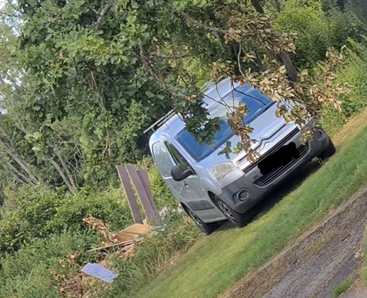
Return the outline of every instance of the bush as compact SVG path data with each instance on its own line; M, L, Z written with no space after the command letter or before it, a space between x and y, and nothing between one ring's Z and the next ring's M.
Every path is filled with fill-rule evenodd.
M286 2L284 9L275 19L274 24L275 29L279 32L297 32L298 38L296 45L296 51L297 53L294 58L294 63L299 67L307 67L319 60L323 60L328 46L328 28L325 16L320 3L313 1L290 0Z
M358 113L367 106L367 50L365 46L352 40L349 40L348 58L345 64L339 69L337 83L344 83L346 82L352 86L349 96L338 98L342 103L342 111L338 112L331 108L327 107L323 110L325 115L322 121L324 127L332 134L338 131L341 125L345 124L350 117Z
M329 47L339 48L347 43L349 39L361 41L361 35L366 34L366 25L361 22L351 11L347 10L343 12L336 8L333 8L329 13L327 18L329 30L328 34L329 38Z
M47 239L37 240L30 241L29 245L18 250L17 254L7 254L1 259L0 282L0 298L10 298L8 297L19 298L23 297L32 298L56 298L63 297L58 291L54 279L50 272L52 269L61 274L76 274L75 270L68 268L62 268L59 263L60 259L65 259L71 254L77 252L81 254L77 257L78 264L82 264L95 260L93 255L84 253L91 245L95 245L98 241L97 235L91 232L85 233L75 233L73 234L68 232L61 235L54 235Z
M294 57L294 62L296 66L303 68L313 67L319 61L324 60L327 49L330 47L340 48L347 43L348 37L356 40L360 39L360 34L366 32L365 27L350 11L343 12L333 7L326 14L321 3L310 0L291 0L286 2L284 10L277 15L274 21L274 27L279 33L292 31L297 33L298 37L296 44L296 54Z
M77 253L76 264L81 266L89 262L97 262L102 256L96 252L92 253L85 252L92 246L96 246L100 240L97 234L92 231L86 232L66 232L60 235L53 235L46 239L30 240L27 246L20 248L17 252L12 254L6 253L1 260L0 281L0 298L16 297L43 298L54 298L62 297L58 291L56 283L50 271L54 270L59 274L64 274L68 276L76 276L78 272L77 268L62 267L58 261L65 260L73 253ZM134 258L128 261L123 259L121 255L117 253L109 255L108 261L112 261L113 265L112 270L119 274L111 286L104 288L99 283L95 283L99 297L122 297L135 290L142 285L149 279L155 277L176 252L187 250L201 234L195 225L185 216L175 213L166 218L162 225L161 231L153 237L147 237L137 248ZM89 289L94 290L92 283Z
M107 191L100 194L85 189L76 194L66 193L61 189L55 191L45 187L38 186L36 187L23 187L15 191L6 191L6 200L4 205L1 209L0 234L0 252L16 251L23 245L28 243L33 239L50 237L52 235L60 235L66 231L80 232L88 228L83 224L82 219L88 215L92 215L102 220L111 226L111 230L121 230L132 222L130 212L127 205L123 203L123 197L121 191Z

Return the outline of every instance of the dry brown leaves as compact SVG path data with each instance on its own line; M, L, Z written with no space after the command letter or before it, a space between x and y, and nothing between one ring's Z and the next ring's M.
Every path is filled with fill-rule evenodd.
M55 281L55 284L59 291L64 297L83 298L99 297L97 289L100 290L111 285L109 285L85 274L80 272L82 265L77 262L78 253L73 253L66 258L59 261L60 268L58 271L53 268L50 272ZM121 232L111 233L108 230L108 226L101 220L92 216L88 216L82 220L88 227L103 235L104 240L99 243L99 247L104 249L99 251L99 264L107 268L110 267L108 249L115 248L114 254L125 259L129 259L134 256L136 245L141 240L133 239L137 236L132 235L128 237L129 234ZM75 274L63 274L58 272L65 270L71 270L79 273ZM98 283L98 287L94 287L92 286Z
M54 279L57 287L59 291L62 295L66 297L70 297L85 298L88 292L87 287L83 280L83 274L77 274L76 276L72 275L62 274L58 273L56 270L52 269L50 272ZM75 253L68 256L67 260L60 260L59 263L60 267L64 269L74 269L78 271L81 269L81 265L77 263L76 260L77 254Z

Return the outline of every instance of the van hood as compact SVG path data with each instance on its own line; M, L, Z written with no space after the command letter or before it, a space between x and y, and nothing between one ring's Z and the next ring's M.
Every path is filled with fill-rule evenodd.
M272 104L271 106L255 119L251 122L248 125L254 129L250 136L252 140L253 139L258 141L253 143L251 147L253 150L261 146L263 142L270 138L280 130L287 125L283 117L279 118L275 115L277 108L277 104ZM218 155L221 150L226 146L224 144L200 163L210 165L214 163L218 163L227 161L226 155ZM247 154L243 151L236 155L230 152L230 160L234 162L238 161L239 159L243 159ZM236 146L241 140L238 136L234 136L230 139L232 151Z

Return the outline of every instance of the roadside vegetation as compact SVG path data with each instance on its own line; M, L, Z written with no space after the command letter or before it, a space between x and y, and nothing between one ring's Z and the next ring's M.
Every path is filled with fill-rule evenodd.
M352 285L354 281L352 280L347 280L338 284L336 288L334 290L334 297L339 297L349 289Z
M183 86L174 84L172 79L183 74L174 72L185 68L196 88L210 79L211 65L221 59L236 60L229 45L201 31L222 23L214 17L220 1L172 1L170 8L177 10L179 16L171 17L171 11L163 9L165 1L150 1L102 6L92 1L44 1L42 6L23 0L2 8L0 16L0 92L2 112L0 116L0 186L0 298L17 297L63 297L67 280L50 273L73 277L83 263L98 261L106 257L96 252L86 252L101 240L99 235L85 226L81 220L89 214L108 223L110 231L118 231L133 223L125 195L119 183L115 165L127 163L137 163L148 170L155 202L159 209L164 207L177 208L177 203L163 182L148 153L147 142L149 136L142 134L143 130L170 109L172 92ZM361 125L353 131L358 135L338 148L338 154L264 214L242 229L222 229L206 238L186 216L171 213L162 224L167 224L167 229L142 243L132 259L126 260L113 251L107 257L108 267L120 274L111 286L93 282L80 286L92 289L93 297L215 297L226 290L242 276L266 262L330 210L346 200L367 181L367 164L364 153L367 149L367 130ZM276 33L297 32L296 53L290 55L297 69L310 68L310 78L317 85L329 47L340 49L344 44L348 47L346 60L336 68L336 83L349 83L352 92L335 98L341 102L341 112L329 106L323 107L322 125L334 136L351 119L367 107L367 69L366 26L356 7L346 2L343 11L332 1L291 0L285 1L264 1L264 8L271 17ZM180 21L190 15L206 24L192 29L192 18L182 27ZM68 266L62 266L59 260L66 260L73 254L77 255ZM160 52L160 45L171 43L173 47ZM195 109L194 102L180 108ZM192 89L179 89L189 95ZM161 22L145 25L160 18ZM172 86L165 90L161 84ZM161 38L154 41L151 36Z

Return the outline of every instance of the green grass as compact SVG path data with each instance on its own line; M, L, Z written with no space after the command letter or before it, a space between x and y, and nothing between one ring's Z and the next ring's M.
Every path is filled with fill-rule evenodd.
M334 297L338 297L342 295L344 293L352 286L353 282L353 280L349 279L350 280L343 281L338 284L335 288L333 292L334 296Z
M147 297L148 292L150 298L160 297L181 298L211 298L223 293L244 275L262 265L288 245L314 223L322 218L328 210L341 204L367 182L367 162L366 158L367 146L367 130L363 129L349 144L344 147L325 165L307 179L294 191L288 195L263 216L246 227L241 229L234 229L218 232L209 237L202 237L180 260L174 267L135 292L131 297Z

